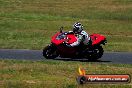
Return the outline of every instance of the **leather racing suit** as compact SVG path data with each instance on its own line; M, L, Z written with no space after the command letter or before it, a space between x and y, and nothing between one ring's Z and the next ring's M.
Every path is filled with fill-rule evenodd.
M90 40L90 38L88 34L84 31L79 32L81 33L75 34L77 38L77 41L69 45L73 47L75 46L78 46L81 42L85 45L88 45Z

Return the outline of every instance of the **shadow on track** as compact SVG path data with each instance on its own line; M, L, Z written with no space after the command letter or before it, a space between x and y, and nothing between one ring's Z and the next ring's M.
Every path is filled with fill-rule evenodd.
M101 59L93 61L92 60L82 59L76 59L64 58L55 58L57 59L53 59L51 60L55 60L68 61L72 61L85 62L107 62L108 63L112 61L100 60Z

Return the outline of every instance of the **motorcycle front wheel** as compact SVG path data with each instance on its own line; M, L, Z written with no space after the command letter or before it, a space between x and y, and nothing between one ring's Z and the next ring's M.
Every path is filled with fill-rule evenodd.
M58 57L58 55L56 47L53 46L53 45L50 45L46 46L43 50L43 56L47 59L53 59L57 57Z

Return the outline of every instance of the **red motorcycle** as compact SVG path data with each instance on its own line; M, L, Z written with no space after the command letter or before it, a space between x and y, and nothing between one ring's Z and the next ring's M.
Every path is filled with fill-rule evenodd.
M59 56L59 57L66 58L87 58L89 60L96 60L102 57L104 51L102 47L102 43L104 46L106 42L106 37L102 35L98 34L94 34L90 35L91 39L91 44L87 45L84 45L82 42L79 46L75 47L69 47L68 45L73 43L77 41L77 37L75 36L73 32L62 32L62 28L60 31L61 32L56 33L53 37L52 35L51 43L52 44L50 44L43 49L43 56L48 59L53 59Z

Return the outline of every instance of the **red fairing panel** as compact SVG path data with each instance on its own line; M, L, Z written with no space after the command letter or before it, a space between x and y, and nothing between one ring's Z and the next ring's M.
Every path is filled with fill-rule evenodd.
M56 37L61 33L59 32L57 33L53 36L52 37L51 42L57 45L61 44L62 42L63 44L64 39L60 40L57 40Z
M100 44L100 42L106 39L106 37L102 35L98 34L94 34L90 35L90 36L92 40L92 45Z
M77 41L77 39L75 35L73 34L69 34L67 35L68 39L67 43L70 44L71 44Z
M53 36L52 37L51 42L57 45L58 45L64 42L65 41L69 44L71 44L77 41L77 39L75 35L73 34L68 34L67 37L69 39L65 39L57 40L56 37L61 33L59 32L57 33Z

